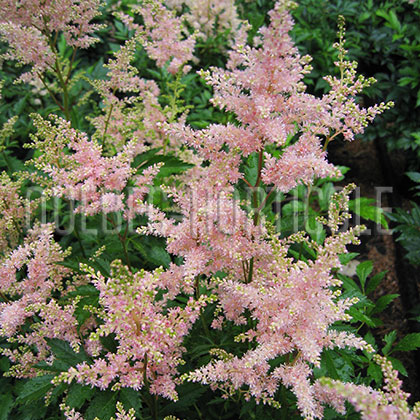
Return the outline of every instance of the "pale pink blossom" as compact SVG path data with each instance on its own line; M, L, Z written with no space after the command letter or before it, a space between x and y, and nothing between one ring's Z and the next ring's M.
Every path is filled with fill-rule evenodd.
M50 0L46 1L40 0L18 2L10 0L3 0L0 4L0 37L9 43L10 48L4 57L16 60L22 64L33 65L32 70L21 77L26 81L43 73L53 65L56 59L55 52L51 47L54 33L62 33L68 45L77 48L87 48L99 40L91 35L102 26L90 22L100 14L99 9L102 0Z

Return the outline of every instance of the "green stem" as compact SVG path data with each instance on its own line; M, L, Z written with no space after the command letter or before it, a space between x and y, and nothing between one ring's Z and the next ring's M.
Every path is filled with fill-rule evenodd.
M82 255L85 258L87 258L87 256L81 240L81 238L78 230L77 223L75 223L75 227L74 229L75 235L79 243L81 249Z
M105 137L109 124L112 113L114 106L114 104L112 104L109 109L109 110L105 124L104 129L103 136L103 143L105 143Z
M253 275L254 258L253 256L250 260L249 264L249 268L248 275L247 284L251 283Z
M2 292L0 292L0 298L5 302L10 302L10 299Z
M266 196L262 201L258 209L258 213L260 213L264 207L268 199L275 190L275 188L273 188Z
M62 74L61 71L57 57L55 63L56 68L56 72L62 89L63 89L63 103L64 113L67 121L70 121L69 97L67 86Z
M312 186L311 184L307 186L307 193L305 199L305 210L304 218L305 222L307 221L309 214L310 197L312 192Z
M81 239L78 228L77 223L76 217L75 216L74 225L74 230L75 236L79 244L82 254L83 258L87 258L87 256L83 245ZM64 198L64 200L69 206L71 208L70 204L70 200Z
M64 108L63 106L58 100L55 96L54 94L46 83L45 80L40 73L38 73L38 77L39 77L44 86L47 90L53 100L60 109L63 113L64 112Z
M213 342L210 332L204 318L203 308L200 308L200 318L203 328L205 334L208 339L212 342ZM197 301L200 297L201 296L199 288L199 276L196 276L195 281L195 295Z
M124 233L122 236L117 230L117 235L120 242L122 246L125 261L130 271L131 271L131 266L129 256L127 249L126 242L128 229L128 225L127 225ZM115 222L111 216L107 216L107 220L111 223L114 229L118 228L117 227Z
M66 77L65 84L68 85L70 78L71 73L75 58L77 50L77 48L76 46L73 50L73 51L69 66L69 69Z
M194 403L193 406L197 412L198 415L200 419L203 419L202 414L198 407L196 403Z
M254 226L257 226L259 222L260 212L261 210L259 206L258 199L258 187L261 181L262 170L263 162L263 150L259 151L258 166L258 170L257 179L252 192L252 207L254 211L253 222ZM249 262L249 266L248 277L246 282L247 284L251 283L253 277L254 257L252 257Z
M323 147L323 152L325 152L326 151L329 144L334 138L343 133L343 130L340 130L338 131L326 139L326 140Z
M66 120L69 121L71 120L70 116L69 99L69 95L67 87L68 82L71 71L72 62L71 64L65 81L60 67L58 51L56 45L58 33L56 32L54 39L52 39L51 34L48 29L46 24L44 21L45 27L45 33L48 38L48 42L52 52L55 54L55 61L54 65L55 65L54 69L59 81L61 87L63 91L63 104L59 107L65 115Z

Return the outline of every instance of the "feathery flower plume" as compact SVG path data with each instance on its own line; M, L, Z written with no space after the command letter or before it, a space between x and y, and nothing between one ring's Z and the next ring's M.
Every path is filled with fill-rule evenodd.
M54 37L62 33L68 45L77 48L87 48L99 40L91 35L102 26L90 22L100 14L99 9L102 0L39 0L19 2L12 0L3 0L0 4L0 37L8 43L10 48L5 54L4 58L15 60L22 65L32 65L32 70L22 75L19 79L27 81L42 74L48 69L54 66L56 58L55 53Z

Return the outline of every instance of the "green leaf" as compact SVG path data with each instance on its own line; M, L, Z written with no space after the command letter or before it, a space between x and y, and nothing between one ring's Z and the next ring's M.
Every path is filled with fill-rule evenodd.
M358 309L354 307L352 307L347 311L354 321L356 321L364 323L368 326L370 327L374 327L376 326L376 322L369 317L363 313Z
M331 198L335 191L334 187L334 183L328 182L321 186L323 187L318 191L317 197L321 212L322 211L328 211L329 206Z
M118 398L124 405L126 409L134 408L138 414L139 413L140 413L142 409L142 404L141 395L139 391L135 391L134 389L130 388L122 388L119 393L119 397Z
M116 403L118 399L118 393L109 391L103 391L96 394L92 400L86 412L86 420L94 420L96 416L101 420L109 420L115 413Z
M68 342L62 340L56 339L47 339L46 340L52 351L56 359L63 363L68 365L68 367L74 366L78 364L89 360L87 355L82 348L81 348L77 354L71 347Z
M158 155L156 160L159 162L163 161L164 163L163 167L161 167L159 172L156 178L162 178L167 177L174 174L178 174L184 172L194 165L186 163L181 160L171 156L167 157L163 159ZM149 161L153 162L154 158Z
M4 394L0 395L0 420L8 420L9 418L9 413L11 412L13 405L13 397L11 393L6 393L8 394Z
M328 375L332 378L336 380L337 380L341 379L337 371L330 353L332 352L327 350L322 353L321 357L321 361L327 368Z
M382 381L382 372L380 366L373 362L371 362L368 367L367 372L368 375L375 381L376 385L380 385Z
M248 157L246 165L243 170L246 179L251 185L255 185L257 180L258 174L258 155L257 153L253 153Z
M8 358L4 356L0 357L0 371L5 372L7 372L9 370L10 366L10 362Z
M139 251L143 258L147 261L158 267L160 266L169 267L171 262L171 258L168 252L163 247L156 243L152 244L150 238L142 238L144 243L143 243L136 239L130 240L131 243L137 251Z
M382 272L378 273L370 278L368 281L367 286L365 290L365 294L368 295L374 291L380 283L385 275L386 274L386 270Z
M397 333L396 330L395 330L390 333L386 335L385 334L384 341L386 344L382 349L383 354L386 355L390 352L392 345L395 342Z
M38 400L44 397L49 390L54 386L51 382L55 375L45 375L29 379L24 385L17 398L16 402L21 403L28 404Z
M359 296L361 294L360 289L360 287L352 278L339 273L337 273L337 278L342 281L344 290L350 292L357 292Z
M359 279L361 283L363 291L365 288L366 279L372 271L373 269L373 265L372 261L365 261L361 263L356 267L356 272Z
M387 294L389 295L382 296L375 302L375 306L371 313L372 314L381 313L393 300L399 296L398 294Z
M72 408L79 409L83 406L85 402L90 400L95 393L95 389L88 386L84 386L77 383L72 383L68 392L66 399L66 403Z
M391 28L398 32L401 32L401 25L395 12L393 11L395 10L390 10L389 13L389 18L388 20L390 24Z
M395 369L404 376L408 377L408 373L401 361L395 358L391 357L387 358L390 360L392 364L394 369Z
M417 183L420 183L420 173L418 172L406 172L406 175L413 181Z
M176 403L170 403L165 406L162 411L161 415L167 415L171 414L175 412L181 412L189 407L193 406L193 404L197 402L200 397L206 392L205 388L194 383L184 383L178 387L179 399Z
M377 345L374 337L370 330L363 337L365 341L369 344L377 351ZM367 353L368 360L372 360L372 355L369 353Z
M69 367L68 363L66 363L56 359L52 364L49 364L44 361L42 361L36 364L35 367L44 371L51 372L56 372L56 373L68 371Z
M340 262L344 265L348 264L348 263L359 255L361 254L354 252L349 252L351 253L340 254L339 257Z
M305 204L301 201L296 200L292 200L284 205L281 210L282 212L282 216L293 215L299 212L303 212L305 209Z
M378 224L381 224L384 228L388 228L388 224L385 218L383 213L383 209L375 205L375 200L364 197L360 197L349 201L349 210L367 220L370 220Z
M309 217L308 217L305 224L305 228L306 232L308 232L312 240L313 240L319 244L323 244L324 241L326 237L326 233L322 225L322 224L317 221L315 216L311 216Z
M411 351L415 350L420 347L420 333L412 333L407 335L397 343L393 350L396 351Z

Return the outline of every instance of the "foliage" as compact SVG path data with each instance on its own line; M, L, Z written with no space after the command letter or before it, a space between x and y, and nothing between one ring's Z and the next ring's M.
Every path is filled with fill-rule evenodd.
M308 81L316 91L324 91L329 87L320 76L331 71L331 56L334 52L331 47L334 36L334 28L339 14L344 16L348 26L347 38L350 57L358 61L360 71L374 78L379 82L366 91L364 101L369 104L385 98L395 103L394 108L379 118L375 125L367 129L365 139L378 139L386 143L390 150L400 149L413 152L408 155L410 166L418 170L419 145L417 141L420 99L419 68L419 36L418 25L420 10L418 1L369 0L364 2L335 0L331 1L322 1L302 0L299 7L294 12L297 23L294 29L294 36L302 52L311 54L314 58L314 70L309 77Z
M405 368L391 353L420 348L418 334L409 335L395 344L395 332L385 337L382 350L371 332L382 323L378 316L397 296L383 296L375 302L371 297L385 273L374 274L371 261L358 262L355 278L344 273L344 269L357 255L346 248L357 243L364 226L349 226L350 213L387 227L383 212L365 198L348 199L355 186L337 187L347 171L327 162L327 145L336 138L351 140L393 104L384 102L366 107L358 98L364 89L372 89L374 80L356 74L356 64L346 57L344 19L338 18L338 41L315 59L315 73L310 73L309 56L302 56L289 34L293 28L292 9L302 25L304 12L287 0L234 3L230 1L205 2L148 0L139 2L57 0L53 2L33 1L28 9L13 1L0 2L0 31L4 64L0 74L4 82L0 138L1 168L5 170L0 179L0 300L1 368L0 418L27 419L180 419L329 418L347 417L378 418L388 413L408 419L419 418L420 407L409 408L395 370L406 376ZM392 30L399 29L392 14L387 15ZM369 396L369 408L359 402ZM323 71L335 61L332 73ZM300 32L301 44L309 42Z
M396 226L393 230L399 234L398 239L407 252L406 257L412 265L419 265L420 263L419 249L420 243L420 207L415 202L411 202L412 207L409 211L399 208L391 214L389 214L389 218L396 223ZM420 187L419 183L420 181L420 174L416 172L410 172L406 174L410 179L416 183L416 187L413 188L417 191ZM418 195L418 192L414 195Z

